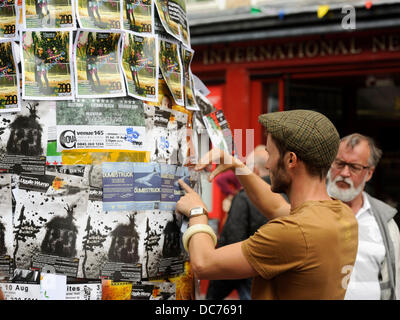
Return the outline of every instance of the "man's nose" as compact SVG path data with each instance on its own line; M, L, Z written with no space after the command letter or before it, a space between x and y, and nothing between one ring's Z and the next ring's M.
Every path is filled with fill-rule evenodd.
M350 177L351 173L348 165L346 164L342 170L341 169L340 175L344 177Z

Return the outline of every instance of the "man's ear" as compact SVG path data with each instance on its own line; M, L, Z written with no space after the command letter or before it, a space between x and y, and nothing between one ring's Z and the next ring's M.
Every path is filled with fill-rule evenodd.
M372 178L375 168L376 167L370 167L372 168L368 169L367 177L366 178L366 182L367 182Z
M294 168L296 165L298 160L296 154L293 152L289 152L288 158L287 163L288 161L288 167L290 168Z

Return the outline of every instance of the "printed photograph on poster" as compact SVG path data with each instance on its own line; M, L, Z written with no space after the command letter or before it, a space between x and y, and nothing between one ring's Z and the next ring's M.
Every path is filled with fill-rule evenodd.
M137 32L144 34L154 34L154 2L151 0L122 0L123 7L121 11L123 24L122 25L124 30L127 30Z
M0 41L0 112L15 112L20 111L21 104L20 97L20 76L16 61L16 53L14 47L14 43L10 41Z
M42 176L19 176L18 187L12 191L16 202L14 218L14 246L13 257L17 267L25 269L30 268L44 272L51 272L76 277L78 272L79 260L86 223L87 207L89 192L87 182L81 177L61 174L53 175L46 174Z
M0 174L0 261L5 256L11 256L13 251L13 235L12 212L12 207L11 184L11 174ZM5 265L2 263L0 263L0 279L4 276L9 275L9 267L8 262L4 261Z
M163 76L169 88L176 103L181 106L184 106L183 81L183 70L180 55L180 51L178 42L172 42L165 39L159 38L159 58L160 68Z
M18 13L16 0L2 0L0 6L0 39L15 39L17 35L17 31L18 25L17 21L18 17Z
M158 101L158 75L159 71L158 40L157 36L146 36L127 31L124 36L123 47L123 51L121 63L121 69L123 70L127 88L128 94L136 98L148 101Z
M44 174L46 158L47 146L48 128L55 124L55 102L47 101L23 101L20 113L4 113L0 114L0 172L34 174Z
M72 31L21 31L21 42L20 46L21 50L22 74L22 98L29 100L70 100L74 98L74 88L72 78L71 58L72 46Z
M184 87L185 107L186 109L196 111L201 111L197 104L194 94L194 90L193 77L190 66L193 58L194 52L193 50L185 47L186 46L181 46L182 52L182 60L184 68Z
M77 89L76 96L79 98L120 97L126 95L125 86L119 62L119 57L121 38L121 33L112 33L78 30L74 50L76 64L75 65L75 81Z
M25 0L23 3L23 18L25 28L31 30L55 29L72 30L76 29L76 22L74 8L74 2L70 0Z
M77 0L74 4L77 6L76 13L78 21L80 28L85 29L101 29L110 31L117 30L121 29L121 0Z

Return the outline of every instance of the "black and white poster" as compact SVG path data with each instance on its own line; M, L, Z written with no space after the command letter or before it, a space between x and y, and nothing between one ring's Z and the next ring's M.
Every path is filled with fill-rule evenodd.
M101 201L89 200L88 207L88 214L85 226L85 233L83 237L82 248L80 260L80 274L85 278L90 278L94 279L99 277L111 279L117 281L140 281L142 268L139 262L138 248L139 242L139 236L135 220L137 215L132 211L103 211Z
M11 272L12 262L11 258L13 247L13 236L12 213L12 208L11 185L11 176L8 174L0 174L0 279L9 277Z
M78 271L79 255L82 250L82 244L87 213L89 190L87 183L83 177L59 174L53 175L48 174L41 176L19 176L18 188L12 189L16 202L14 218L14 245L13 258L17 267L25 269L29 268L76 277Z
M44 174L46 157L48 130L49 126L55 125L55 103L50 101L28 101L22 103L22 109L20 113L4 113L0 114L0 172L4 172L22 174L26 173L31 174Z
M136 224L140 235L139 250L139 255L143 270L142 277L146 279L182 273L184 265L182 258L184 251L181 245L180 235L181 217L172 211L149 210L137 215Z

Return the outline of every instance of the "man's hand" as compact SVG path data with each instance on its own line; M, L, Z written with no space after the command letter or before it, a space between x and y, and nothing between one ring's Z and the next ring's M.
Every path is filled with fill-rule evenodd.
M177 181L179 182L179 183L182 188L186 193L184 196L180 198L176 205L176 211L188 217L189 217L190 213L190 210L197 207L203 207L206 211L207 209L204 203L199 195L188 185L182 180L181 179Z
M226 171L231 170L235 170L235 174L248 174L252 172L238 159L234 157L227 152L223 150L217 148L213 148L202 157L199 162L194 169L198 171L202 170L212 164L217 164L217 167L213 170L209 176L209 183L219 174Z

